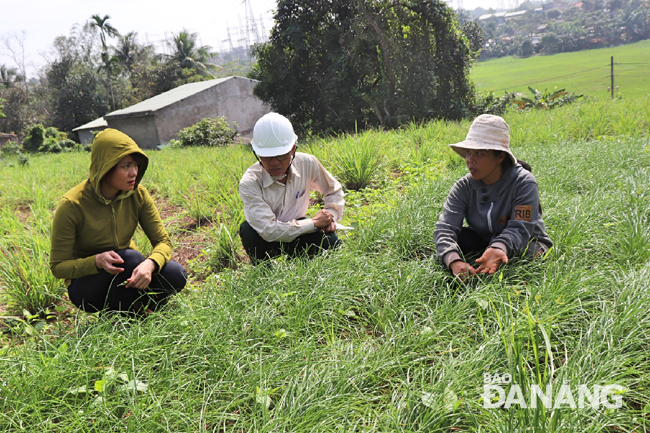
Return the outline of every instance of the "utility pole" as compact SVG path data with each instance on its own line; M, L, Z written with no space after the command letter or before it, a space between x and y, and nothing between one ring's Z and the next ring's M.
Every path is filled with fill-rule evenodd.
M614 99L614 56L611 56L611 99Z

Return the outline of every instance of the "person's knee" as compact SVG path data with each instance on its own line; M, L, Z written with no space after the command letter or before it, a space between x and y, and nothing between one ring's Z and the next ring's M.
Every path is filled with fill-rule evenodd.
M526 249L525 256L528 259L535 259L543 257L545 255L549 248L548 246L541 242L536 241L532 241L528 244L528 248Z
M320 250L337 249L341 244L341 242L337 235L333 232L334 233L324 233L322 237L318 243L314 243L311 247L312 249L316 246L316 252Z
M239 233L240 231L240 236L245 235L247 235L251 233L251 231L255 231L254 230L250 224L246 221L242 222L240 225Z
M132 271L141 263L145 260L145 257L138 251L131 249L125 249L116 251L116 252L125 262L119 266L123 268L127 271Z
M174 260L170 260L163 268L159 274L159 278L166 282L165 286L172 286L170 287L165 287L168 289L172 289L176 292L181 291L185 287L188 277L187 271L184 268L184 267Z

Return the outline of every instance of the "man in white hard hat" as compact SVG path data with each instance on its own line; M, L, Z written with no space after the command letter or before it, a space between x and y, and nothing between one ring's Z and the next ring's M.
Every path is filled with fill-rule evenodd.
M278 256L284 252L290 255L305 253L311 255L321 250L336 247L340 242L336 234L336 222L341 221L344 205L344 196L341 185L320 163L315 156L296 151L297 137L289 120L278 113L268 113L257 121L253 132L252 147L259 162L250 167L244 174L239 185L239 193L244 205L245 220L240 227L240 234L244 248L254 264ZM323 194L324 207L311 218L305 218L312 189Z

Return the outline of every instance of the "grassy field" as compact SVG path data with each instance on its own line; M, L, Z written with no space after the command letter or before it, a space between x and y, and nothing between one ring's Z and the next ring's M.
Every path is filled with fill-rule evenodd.
M349 192L345 223L356 226L341 249L312 260L277 259L270 267L254 268L235 257L221 261L227 235L241 218L235 180L253 159L243 148L170 150L152 153L150 169L143 183L152 191L179 251L192 249L190 286L163 311L138 321L77 313L60 300L58 308L20 313L22 299L9 296L29 282L34 293L48 285L53 297L63 297L60 284L46 279L49 218L59 196L86 176L88 154L37 156L25 167L12 158L0 160L0 238L3 298L16 318L3 318L0 355L0 431L110 432L193 431L306 431L497 432L650 431L650 361L650 296L650 152L650 104L621 100L575 104L549 112L511 112L505 116L512 128L514 154L530 162L538 180L548 233L556 244L545 259L532 264L515 259L493 277L479 277L461 286L435 260L433 230L451 184L466 172L463 163L445 145L463 139L470 123L435 123L311 143L301 149L317 155L345 183L368 179L370 188ZM580 384L593 392L597 386L618 385L622 408L610 408L593 399L595 407L571 408L570 402L555 408L529 408L489 409L481 396L487 374L507 374L523 389L523 401L530 403L530 386L552 387L555 405L563 384L578 404ZM24 277L15 288L10 277L15 270Z
M529 94L528 86L543 91L544 89L563 88L571 92L588 95L604 99L612 97L607 90L610 86L611 55L615 58L615 86L620 86L618 91L624 98L633 99L646 98L650 92L650 39L636 43L617 47L598 49L545 56L536 56L524 59L508 57L478 63L471 69L471 78L480 90L494 90L499 96L505 91L514 91Z

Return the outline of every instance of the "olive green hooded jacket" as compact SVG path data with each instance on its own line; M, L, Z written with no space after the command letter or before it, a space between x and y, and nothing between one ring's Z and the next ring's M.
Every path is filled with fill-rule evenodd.
M99 133L93 141L89 174L89 178L67 192L60 200L53 218L50 261L50 269L55 277L68 280L99 273L95 263L95 255L108 251L115 251L128 248L136 249L132 238L139 223L154 248L149 256L156 264L159 271L170 259L172 247L170 239L152 199L148 192L140 183L148 165L148 158L132 139L119 131L109 128ZM120 193L112 201L104 198L100 192L100 181L121 159L136 152L142 159L139 165L134 190Z

